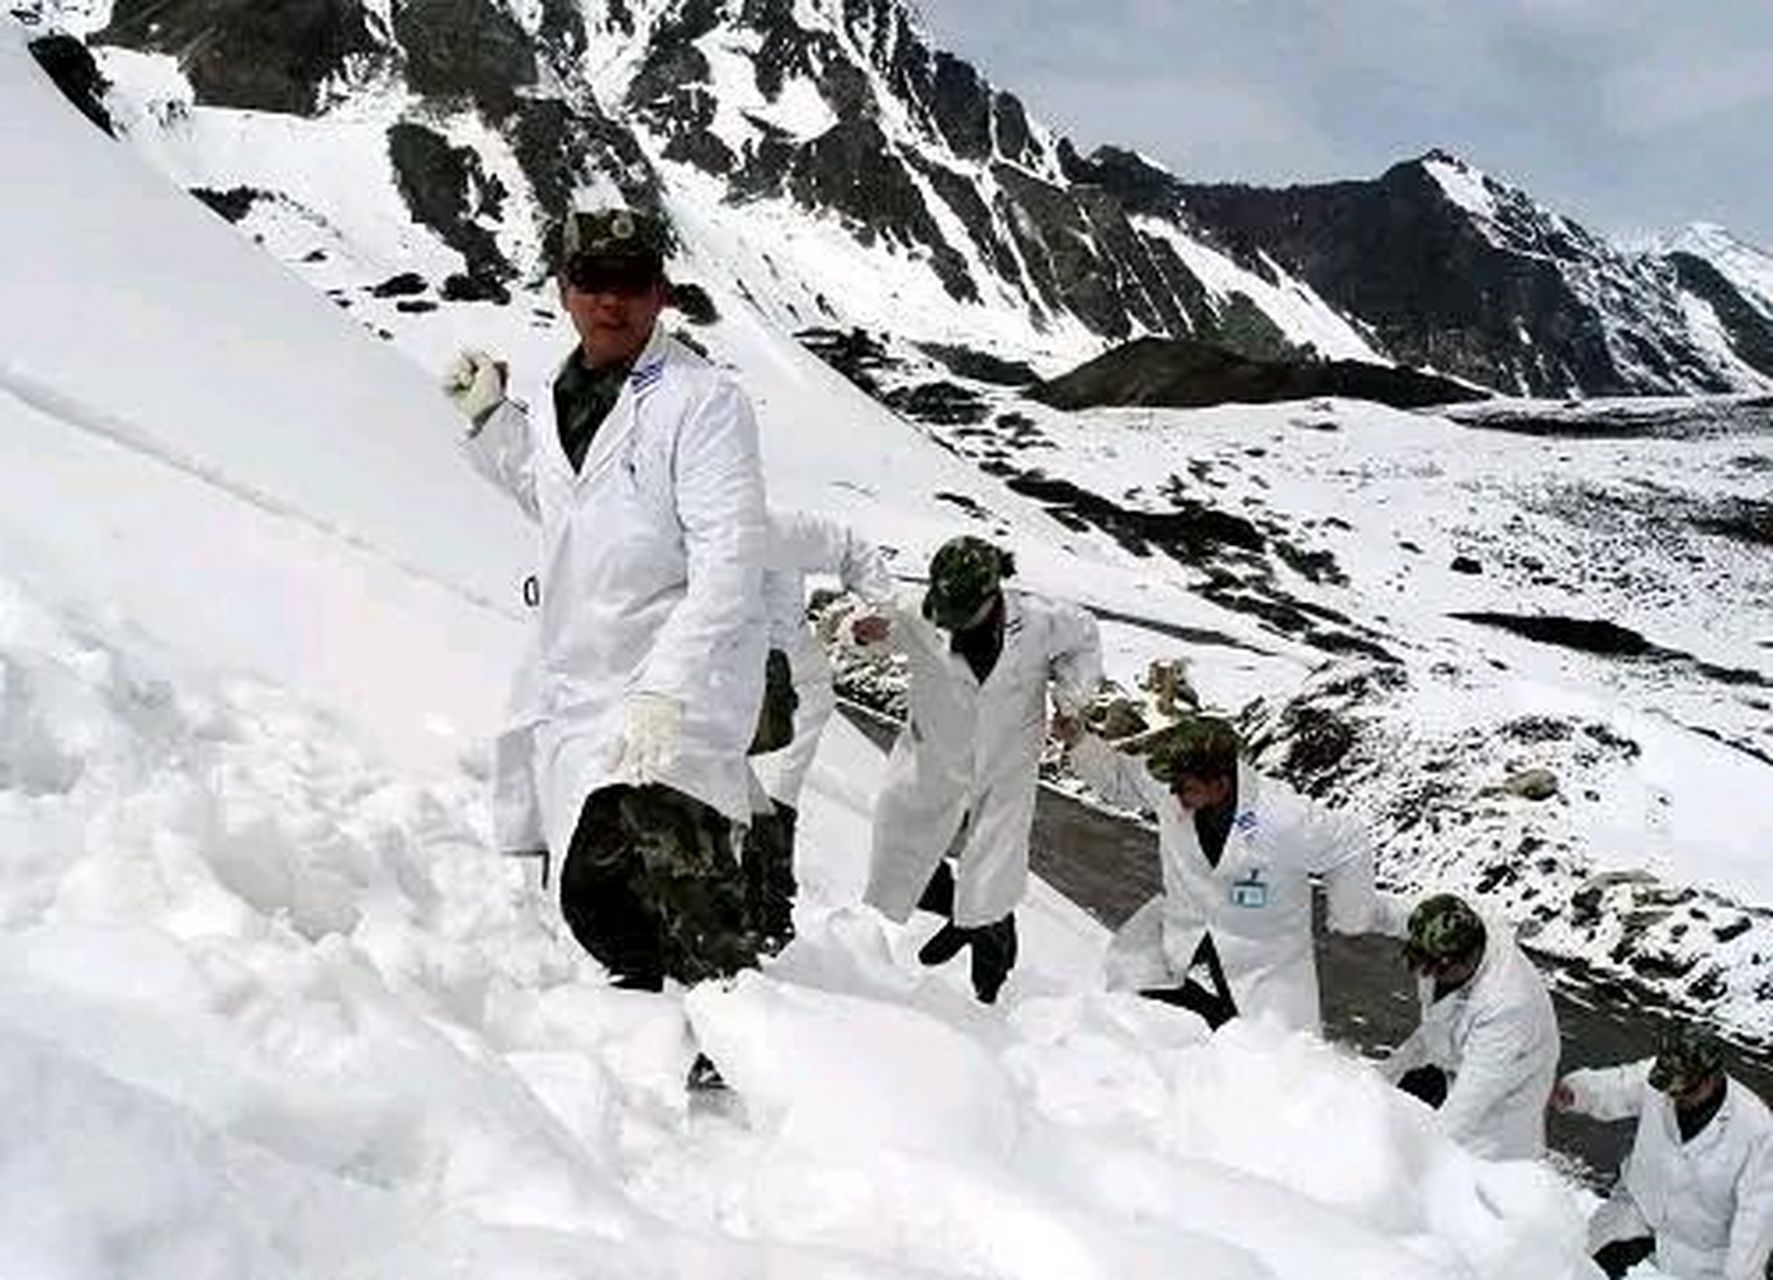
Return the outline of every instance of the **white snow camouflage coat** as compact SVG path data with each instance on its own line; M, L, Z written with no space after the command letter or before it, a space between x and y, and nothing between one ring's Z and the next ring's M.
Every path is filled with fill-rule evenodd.
M564 857L587 795L606 785L634 781L615 772L623 750L624 698L640 691L670 696L682 710L681 750L664 782L741 822L749 813L746 756L761 705L766 634L761 588L766 536L764 490L754 418L742 391L709 363L656 327L576 474L559 443L550 384L538 389L546 410L532 416L518 400L506 400L462 444L469 461L539 524L538 562L541 597L533 642L513 684L510 717L495 756L495 828L503 849L546 847Z
M874 815L867 902L895 921L905 920L966 820L966 834L957 859L954 921L965 928L998 921L1017 907L1026 891L1029 835L1037 793L1038 763L1046 735L1048 685L1061 709L1076 712L1095 691L1103 672L1095 619L1076 606L1006 589L1003 650L983 686L963 658L950 651L950 636L923 618L917 607L903 600L891 607L889 645L906 655L910 666L909 713L889 756Z
M1574 1096L1574 1109L1602 1120L1638 1119L1635 1141L1612 1197L1598 1209L1590 1223L1590 1247L1654 1233L1656 1268L1682 1280L1762 1280L1773 1245L1773 1118L1760 1098L1736 1081L1728 1080L1726 1097L1716 1115L1691 1141L1682 1142L1672 1100L1647 1084L1651 1059L1617 1068L1576 1070L1564 1078Z
M793 739L785 748L753 758L752 765L768 798L795 807L824 728L835 707L833 674L828 655L806 619L806 580L812 574L835 576L842 590L853 593L869 605L880 606L890 601L894 585L880 550L837 520L807 512L770 510L764 589L771 645L788 653L798 705L794 714Z
M1556 1080L1560 1045L1555 1014L1543 978L1515 942L1511 928L1499 921L1487 918L1485 952L1475 976L1457 991L1435 1001L1432 982L1424 978L1417 983L1421 1022L1416 1030L1386 1061L1382 1070L1394 1082L1411 1069L1425 1065L1437 1065L1452 1076L1448 1095L1438 1111L1441 1128L1473 1154L1492 1159L1532 1159L1544 1153L1544 1111Z
M1112 805L1154 812L1158 820L1164 892L1148 901L1113 937L1107 959L1107 982L1110 989L1135 990L1180 986L1204 934L1210 933L1238 1010L1244 1016L1271 1016L1288 1028L1317 1031L1320 1026L1319 989L1312 938L1312 879L1322 877L1328 897L1330 927L1342 933L1399 932L1398 910L1376 892L1371 848L1362 828L1349 817L1332 812L1239 762L1236 816L1217 867L1208 863L1192 817L1140 758L1117 750L1093 734L1084 734L1069 754L1074 771Z

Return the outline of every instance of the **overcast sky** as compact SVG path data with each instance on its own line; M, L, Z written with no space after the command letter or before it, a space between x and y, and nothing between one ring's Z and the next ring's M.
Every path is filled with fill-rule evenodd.
M1441 146L1601 231L1629 234L1712 220L1773 252L1773 0L919 0L937 42L966 58L1085 150L1105 141L1136 147L1188 178L1278 183L1376 175L1393 161Z

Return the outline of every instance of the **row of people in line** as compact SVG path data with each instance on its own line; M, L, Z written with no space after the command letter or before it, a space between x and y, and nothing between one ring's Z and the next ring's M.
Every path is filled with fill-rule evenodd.
M1642 1114L1631 1166L1595 1230L1609 1268L1651 1235L1658 1264L1675 1276L1759 1277L1768 1257L1769 1119L1757 1097L1722 1075L1714 1045L1690 1034L1638 1067L1555 1078L1559 1037L1545 985L1504 928L1444 894L1408 913L1375 889L1371 851L1359 826L1251 770L1230 724L1204 719L1133 754L1090 733L1083 716L1102 676L1095 621L1078 607L1008 588L1010 556L979 538L954 539L935 555L921 601L900 601L877 552L830 520L768 512L755 421L740 388L657 324L667 296L664 229L650 217L619 209L569 215L551 239L561 296L581 341L536 398L553 407L552 431L509 388L505 366L482 352L463 353L446 376L446 390L469 424L463 451L538 526L538 622L496 753L495 829L505 849L565 851L559 886L563 914L576 939L624 986L647 989L732 975L784 943L792 930L793 836L800 789L834 699L828 659L803 624L806 575L833 574L865 604L848 626L854 644L894 647L909 660L908 715L888 762L875 814L867 901L896 921L922 906L944 917L919 957L938 965L968 950L975 994L993 1002L1013 969L1049 694L1057 711L1052 726L1076 773L1111 801L1157 815L1164 887L1113 939L1109 983L1191 1009L1215 1024L1237 1013L1318 1028L1310 885L1326 885L1332 929L1402 934L1423 995L1420 1027L1385 1065L1399 1084L1438 1107L1448 1131L1480 1155L1529 1158L1543 1151L1546 1102L1607 1115Z

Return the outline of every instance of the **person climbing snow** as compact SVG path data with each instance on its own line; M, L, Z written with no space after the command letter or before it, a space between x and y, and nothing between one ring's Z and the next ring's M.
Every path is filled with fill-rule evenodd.
M1235 726L1214 716L1188 719L1148 741L1139 755L1118 749L1073 718L1061 717L1053 727L1074 772L1111 804L1156 814L1164 891L1150 899L1113 937L1107 961L1108 985L1192 1009L1215 1027L1235 1015L1272 1017L1291 1029L1320 1030L1319 987L1312 936L1312 885L1321 879L1327 893L1329 926L1340 933L1401 933L1401 909L1376 891L1371 845L1359 823L1302 797L1279 781L1262 776L1244 759Z
M806 583L809 575L834 576L841 591L852 594L866 607L884 606L892 599L893 583L880 550L838 521L814 513L771 509L764 586L772 651L784 653L794 704L784 742L754 756L752 763L761 790L743 845L742 861L753 913L771 946L778 947L792 936L792 905L798 888L794 868L794 846L800 794L825 727L836 706L833 671L824 646L807 620Z
M962 536L941 545L930 562L928 589L916 610L901 603L853 621L854 638L862 644L891 646L909 659L908 715L891 751L873 819L867 903L901 923L919 906L945 916L943 927L919 950L921 963L938 966L970 947L972 984L979 1001L993 1003L1016 963L1018 944L1014 912L1027 890L1029 838L1037 793L1038 765L1046 734L1048 689L1061 714L1076 715L1096 691L1103 669L1095 619L1075 606L1003 586L1015 570L1011 554L978 537ZM944 860L951 850L958 856L951 871Z
M1725 1073L1720 1043L1703 1029L1686 1023L1672 1027L1660 1037L1655 1058L1612 1068L1578 1070L1566 1075L1553 1092L1552 1107L1608 1121L1636 1118L1634 1142L1610 1199L1599 1207L1590 1221L1590 1248L1608 1277L1623 1277L1639 1262L1650 1257L1659 1271L1678 1280L1763 1280L1773 1251L1773 1115L1754 1092Z
M1544 980L1501 922L1483 920L1467 902L1453 894L1436 894L1419 903L1409 917L1404 957L1418 979L1420 1022L1414 1033L1383 1063L1383 1073L1397 1085L1437 1109L1443 1130L1473 1153L1491 1159L1537 1159L1545 1150L1545 1112L1556 1077L1560 1043L1555 1013Z
M767 534L763 480L752 408L738 386L657 323L667 297L662 224L625 208L571 213L559 229L553 260L560 296L580 338L545 393L552 420L509 396L504 366L485 352L464 352L446 374L446 392L470 425L462 447L475 469L508 494L539 528L539 611L530 655L515 681L513 714L497 754L496 823L505 849L545 848L565 857L559 881L562 912L574 936L623 986L659 991L668 977L687 985L753 965L760 941L748 918L731 828L749 816L747 755L759 714L767 655L762 583Z

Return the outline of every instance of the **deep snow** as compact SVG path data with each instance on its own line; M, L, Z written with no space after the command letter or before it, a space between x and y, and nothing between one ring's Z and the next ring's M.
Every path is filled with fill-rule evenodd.
M453 426L427 379L63 108L8 34L0 43L0 168L32 198L6 206L0 449L0 1091L11 1124L0 1150L0 1272L44 1277L761 1276L1243 1277L1587 1277L1574 1195L1546 1169L1475 1162L1436 1135L1431 1117L1345 1053L1253 1024L1208 1037L1191 1015L1098 991L1099 930L1045 889L1026 911L1026 962L998 1010L976 1008L953 973L923 974L911 958L925 925L902 931L855 906L878 756L837 725L811 780L800 940L766 974L659 998L612 990L565 936L551 905L485 843L484 750L517 634L524 534L450 457ZM953 527L922 488L858 491L819 470L858 438L795 450L796 423L771 426L771 466L795 497L822 498L917 543ZM883 414L857 417L866 430L902 434L847 464L917 469L998 503L1039 576L1077 575L1048 518L978 479ZM695 1031L736 1086L730 1108L691 1112L681 1089ZM759 389L784 400L830 376L739 324L726 340L776 357ZM1102 539L1076 538L1098 593L1146 595Z

